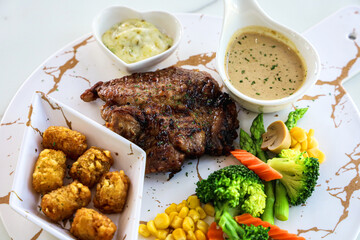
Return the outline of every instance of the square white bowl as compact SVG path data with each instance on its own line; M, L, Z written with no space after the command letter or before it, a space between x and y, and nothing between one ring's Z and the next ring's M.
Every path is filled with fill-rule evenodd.
M137 239L144 179L146 157L146 153L139 147L103 126L90 119L61 103L49 97L38 93L33 96L32 103L30 107L30 115L24 135L19 157L17 164L12 190L16 194L11 194L9 203L12 208L23 216L41 227L56 237L62 239L76 239L69 233L70 224L55 223L46 217L39 209L41 198L40 194L34 191L32 185L32 175L39 153L43 150L41 134L50 126L63 126L67 127L71 126L73 130L79 131L86 136L88 147L95 146L111 151L112 155L114 159L114 163L110 171L123 170L130 179L130 185L126 204L122 213L106 215L117 225L117 230L113 239ZM91 201L87 207L97 210ZM94 196L95 187L92 188L92 196Z
M172 14L166 12L160 11L139 12L130 8L119 6L113 6L104 9L94 18L92 27L94 36L100 47L105 53L109 57L114 61L119 68L128 72L142 72L146 71L151 67L169 57L175 50L178 46L182 35L182 26L179 20ZM161 53L143 60L133 63L127 63L122 60L107 48L102 41L102 35L115 24L122 22L129 19L142 19L153 24L163 33L164 33L173 39L173 43L171 47L165 51Z

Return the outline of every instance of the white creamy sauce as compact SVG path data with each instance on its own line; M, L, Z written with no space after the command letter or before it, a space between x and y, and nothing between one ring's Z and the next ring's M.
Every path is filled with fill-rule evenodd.
M154 56L163 52L170 48L173 42L171 38L161 32L152 24L143 20L137 19L130 19L123 22L116 24L103 34L102 40L106 47L121 59L127 63L133 63Z

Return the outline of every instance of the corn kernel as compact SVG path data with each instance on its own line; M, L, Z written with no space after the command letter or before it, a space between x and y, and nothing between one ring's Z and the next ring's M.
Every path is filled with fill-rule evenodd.
M308 133L308 137L313 137L314 135L314 129L310 129Z
M175 240L175 239L172 234L171 234L167 235L168 236L164 239L167 240Z
M170 223L170 217L165 213L160 213L159 215L158 213L154 220L155 226L158 229L165 229L169 227Z
M310 157L313 157L318 159L319 163L320 163L324 162L325 158L325 154L317 148L312 148L314 149L308 149L308 153Z
M165 213L169 214L168 215L172 212L177 212L177 205L174 203L173 202L170 206L165 209Z
M205 221L201 220L199 220L196 225L196 228L201 231L205 234L207 233L209 226Z
M298 143L291 149L299 151L301 150L301 145L302 144Z
M207 215L202 207L199 206L194 209L200 214L200 219L205 219Z
M195 232L191 230L187 232L187 240L197 240L196 237L195 233L193 233Z
M165 240L169 232L169 229L161 229L157 231L157 238L161 240Z
M154 220L151 220L147 222L147 228L152 235L155 236L157 235L157 230L155 226Z
M306 151L306 150L308 147L307 141L306 140L302 142L301 143L301 151Z
M318 147L318 143L317 140L313 137L309 137L308 140L308 148L310 149Z
M189 211L189 208L185 206L184 207L183 206L179 212L178 216L182 218L184 218L188 215Z
M200 230L196 230L195 233L196 239L199 240L206 240L207 239L205 234Z
M191 231L195 231L195 227L194 220L190 217L188 216L184 218L182 226L185 231L187 232L191 230Z
M197 210L191 209L188 214L188 216L192 218L193 219L195 223L200 219L200 215L199 212L195 211Z
M179 211L180 213L180 211L183 207L187 207L187 204L185 200L182 201L182 202L178 204L176 208L178 213Z
M171 227L175 229L180 228L182 227L183 219L183 218L178 217L180 216L175 216L173 220L170 225Z
M295 127L290 130L290 133L293 138L294 137L295 140L299 142L302 142L306 140L307 136L305 130L299 127Z
M171 212L169 215L170 220L170 224L172 222L175 216L178 216L178 212Z
M294 147L296 145L297 141L296 142L295 138L291 137L291 143L290 147Z
M188 207L191 209L195 209L196 207L200 206L200 200L196 195L194 196L189 196L187 200Z
M175 229L172 233L172 234L175 240L186 240L186 235L183 229L179 228Z
M213 206L209 203L205 204L203 208L205 212L208 216L214 217L215 213L215 210Z
M150 236L151 234L146 225L144 224L140 224L139 227L138 231L140 235L141 235L146 238Z

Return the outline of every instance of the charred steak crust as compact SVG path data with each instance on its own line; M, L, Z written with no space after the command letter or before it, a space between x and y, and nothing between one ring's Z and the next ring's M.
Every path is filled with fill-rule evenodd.
M137 144L145 150L147 155L146 173L157 172L176 172L180 170L184 159L198 157L204 154L215 155L227 155L232 148L233 141L238 137L236 129L240 126L237 117L236 105L227 93L222 92L218 84L209 74L205 72L173 67L169 67L155 72L137 73L107 82L99 82L82 94L81 99L88 102L99 98L106 102L101 111L102 118L106 121L106 126L112 130Z

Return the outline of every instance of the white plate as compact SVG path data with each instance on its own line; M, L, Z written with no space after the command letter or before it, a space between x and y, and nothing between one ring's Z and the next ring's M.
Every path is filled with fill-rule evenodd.
M305 34L318 51L322 62L321 81L308 94L304 100L299 101L294 105L302 107L310 106L309 111L298 125L306 129L314 128L316 137L320 144L320 149L326 153L328 159L321 166L321 175L314 193L305 206L291 207L289 221L276 223L280 226L294 233L299 233L307 239L355 239L359 230L360 216L359 166L360 146L360 117L353 103L341 85L341 81L357 72L360 67L360 61L355 56L358 50L354 42L346 37L354 30L360 33L360 19L359 8L353 7L346 9L327 19ZM2 183L0 187L0 201L6 203L11 187L22 138L28 117L29 107L33 93L38 90L43 92L60 101L101 124L105 123L100 116L101 99L91 103L82 102L79 97L82 92L98 81L105 81L123 75L103 53L90 36L85 36L67 46L48 59L27 80L14 98L3 118L3 124L0 128L1 163L0 174ZM195 183L198 179L198 173L204 178L213 170L236 161L229 157L212 158L204 156L197 167L197 160L186 161L182 171L168 181L168 174L155 174L145 177L141 220L145 221L153 218L169 204L173 202L180 202L195 191ZM178 49L171 57L153 68L163 68L177 63L186 67L208 71L215 79L221 81L215 70L215 54L221 29L222 19L200 15L180 14L177 16L184 27L183 37ZM7 204L0 204L0 212L6 228L13 239L30 239L34 237L41 239L51 239L50 235L35 225L16 214ZM239 116L241 128L248 129L255 114L249 113L240 109ZM264 116L266 125L276 119L285 120L290 108L276 114L268 114ZM18 225L22 225L22 231L18 231ZM355 41L360 45L360 39Z
M32 185L32 175L35 164L39 154L43 149L42 144L42 133L50 126L64 126L83 133L86 137L88 147L94 146L102 148L110 151L115 162L109 171L116 171L123 170L130 180L130 185L126 204L122 213L116 214L106 214L117 226L117 231L114 236L114 239L123 239L125 235L132 239L136 239L138 235L138 230L136 226L139 221L143 187L143 182L145 169L146 153L139 147L101 125L88 118L55 100L37 93L33 97L32 104L31 121L25 131L21 147L19 161L18 159L12 190L16 195L12 194L10 198L10 206L17 212L55 236L62 239L75 239L68 230L70 229L70 225L67 221L56 223L53 222L44 215L39 208L41 200L40 195L33 190ZM98 211L91 201L87 208L92 208ZM95 193L95 188L92 188L92 197ZM66 186L72 180L66 180ZM71 165L71 161L66 163Z

